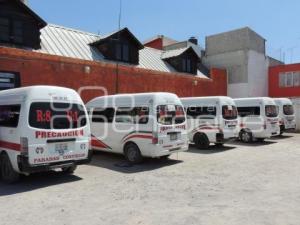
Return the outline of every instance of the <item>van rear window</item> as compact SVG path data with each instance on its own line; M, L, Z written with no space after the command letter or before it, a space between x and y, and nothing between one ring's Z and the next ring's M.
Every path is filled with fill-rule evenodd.
M184 123L185 121L185 115L183 107L178 105L160 105L158 106L157 107L157 119L158 123L165 125L180 124Z
M40 102L36 102L31 104L29 116L29 125L32 127L42 129L74 129L82 127L86 125L87 121L83 106L78 104L60 103Z

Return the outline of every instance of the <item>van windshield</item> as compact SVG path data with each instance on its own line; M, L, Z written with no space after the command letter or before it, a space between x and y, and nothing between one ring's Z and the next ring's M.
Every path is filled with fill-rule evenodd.
M275 105L266 105L265 108L265 113L267 117L277 117L278 115L278 107Z
M222 106L222 114L224 119L229 120L237 119L237 110L236 106L226 105L224 106Z
M165 125L180 124L185 122L185 114L182 106L176 105L161 105L157 106L157 119L158 123Z
M36 102L31 104L29 115L29 125L32 127L42 129L74 129L86 126L87 121L83 106L78 104L60 103L40 102Z
M294 110L293 105L284 105L283 107L283 111L285 115L294 115Z

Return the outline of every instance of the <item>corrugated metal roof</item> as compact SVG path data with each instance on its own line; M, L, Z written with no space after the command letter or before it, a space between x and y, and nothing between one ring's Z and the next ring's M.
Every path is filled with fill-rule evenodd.
M104 60L103 55L96 49L90 46L89 44L99 39L101 36L73 29L63 27L55 25L48 25L43 29L41 31L41 49L37 52L48 53L46 54L56 55L74 58L77 58L85 60L91 60L95 61Z
M110 62L107 60L105 60L104 56L95 48L89 45L92 43L102 38L102 36L94 34L60 26L51 24L49 24L41 30L41 49L36 51L39 52L54 55L93 61L103 61ZM169 64L163 60L162 56L168 53L167 52L147 47L146 47L140 51L139 65L136 67L147 69L165 72L176 72L176 70ZM171 52L171 51L167 54L175 54Z
M164 59L166 59L178 56L182 54L190 48L188 47L184 47L186 48L182 48L166 51L164 51L161 58Z

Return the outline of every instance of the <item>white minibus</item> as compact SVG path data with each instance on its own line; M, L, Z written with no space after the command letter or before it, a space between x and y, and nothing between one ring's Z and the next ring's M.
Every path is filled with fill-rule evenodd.
M2 91L0 93L0 163L1 177L5 182L10 183L17 181L21 173L27 175L33 173L57 169L61 169L66 173L73 173L77 165L89 162L90 131L89 122L86 109L79 95L73 90L65 88L49 86L33 86Z
M218 145L222 145L228 140L237 138L237 127L238 123L237 116L237 110L234 102L232 98L228 97L219 96L217 97L199 97L181 98L182 103L186 111L187 115L187 123L189 138L190 142L195 144L196 147L200 149L207 149L211 143Z
M284 131L289 130L295 130L296 128L296 118L293 104L291 100L287 98L275 98L274 100L278 107L279 113L280 135L281 133L282 135Z
M246 98L234 99L237 106L239 118L239 124L240 128L239 137L241 141L248 143L254 141L264 141L264 139L279 135L280 131L279 124L278 112L277 107L275 102L272 98L264 97L259 97L257 98Z
M90 119L92 136L92 148L96 150L124 154L127 160L131 163L140 163L144 157L161 158L166 158L173 153L177 153L188 149L188 143L186 127L186 117L181 103L177 95L169 93L143 93L139 94L124 94L99 97L92 100L86 105L90 115Z

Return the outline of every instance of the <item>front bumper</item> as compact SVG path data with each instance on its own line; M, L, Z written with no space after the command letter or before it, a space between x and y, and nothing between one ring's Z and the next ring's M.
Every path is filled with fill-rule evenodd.
M19 171L23 173L35 173L48 171L56 169L61 168L69 167L77 165L89 164L91 162L92 156L92 152L90 149L88 156L88 158L80 160L68 161L56 162L47 164L37 165L36 166L32 165L29 164L29 161L27 156L19 155L18 158L18 163Z

